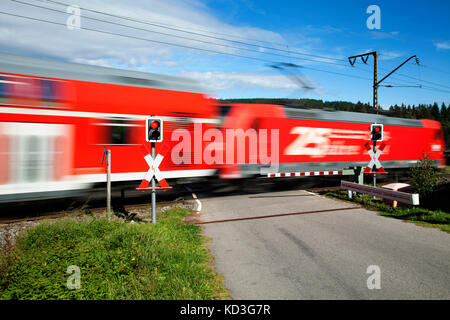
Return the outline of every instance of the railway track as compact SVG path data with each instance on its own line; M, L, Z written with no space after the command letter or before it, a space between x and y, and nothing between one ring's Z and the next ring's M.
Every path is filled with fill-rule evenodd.
M28 221L37 221L45 219L55 219L70 216L74 216L90 214L96 215L106 211L105 191L102 189L90 192L89 196L78 199L52 199L21 203L2 204L2 209L0 213L0 225L18 223ZM311 185L307 179L286 181L281 183L273 180L265 179L255 179L245 181L229 182L213 181L209 183L190 183L186 185L180 185L169 191L157 194L157 208L181 203L187 199L191 199L193 192L197 194L202 198L242 194L248 194L262 192L270 192L285 189L299 189L306 188ZM126 197L122 199L120 190L113 190L112 208L116 215L126 219L132 211L146 209L151 210L150 197L149 193L144 193L129 189L126 193ZM337 185L337 179L314 179L312 185L318 186L329 185Z
M267 179L263 178L229 182L216 181L192 183L176 186L173 190L157 194L157 208L180 203L192 197L192 192L196 193L200 198L217 197L230 195L260 193L287 190L306 190L317 193L321 193L325 191L334 191L339 189L341 177L327 176L329 177L293 178ZM55 200L42 200L38 203L2 204L2 209L0 213L0 225L17 223L27 221L37 221L45 219L50 219L89 214L99 214L106 211L104 190L99 189L96 195L90 195L88 199L75 200L71 199ZM128 190L126 199L120 198L120 190L113 193L113 211L125 219L130 212L145 209L151 210L149 194L135 191ZM395 177L391 175L390 177L385 177L381 183L389 183L400 177L399 181L406 181L405 175ZM449 180L450 174L443 174L444 179Z
M55 219L62 218L70 216L73 217L85 215L95 215L103 213L106 211L106 207L105 206L99 207L79 208L71 210L65 210L59 211L38 213L37 216L34 212L32 216L5 217L0 217L0 225L19 223L23 222L36 221L48 219ZM117 206L114 210L115 214L122 217L126 217L128 213L138 210L146 209L151 210L151 206L148 202L146 203L125 205L118 209ZM172 201L165 201L157 202L157 208L184 203L184 200L176 200Z

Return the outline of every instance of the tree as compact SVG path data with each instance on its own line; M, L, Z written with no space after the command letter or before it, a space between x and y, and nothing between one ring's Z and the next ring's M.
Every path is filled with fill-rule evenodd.
M437 103L435 102L431 108L430 112L432 117L434 118L432 119L439 120L440 116L440 113L439 108Z
M445 103L443 102L441 106L440 114L440 118L442 121L446 120L450 120L447 117L448 113L447 115L447 109Z

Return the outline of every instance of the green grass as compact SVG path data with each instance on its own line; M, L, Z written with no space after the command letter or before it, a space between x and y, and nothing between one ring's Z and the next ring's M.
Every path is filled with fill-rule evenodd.
M427 227L435 227L450 233L450 213L437 210L433 210L417 207L414 208L410 207L401 207L393 208L392 205L387 204L380 200L373 200L373 197L369 195L363 195L359 197L354 197L351 201L348 197L348 194L346 190L339 190L335 191L328 191L322 194L325 196L359 203L364 207L368 209L378 211L380 215L404 220L416 223L416 224Z
M450 174L450 166L446 166L440 170L442 173L446 174Z
M30 230L6 253L0 258L0 284L0 299L144 299L228 299L228 294L221 277L215 274L209 252L205 245L206 238L202 236L200 226L184 222L182 218L190 212L182 209L171 209L159 215L158 224L132 224L122 221L91 217L80 221L68 218L54 222L45 222ZM81 289L72 290L67 289L66 282L70 275L65 272L70 265L77 265L81 271Z

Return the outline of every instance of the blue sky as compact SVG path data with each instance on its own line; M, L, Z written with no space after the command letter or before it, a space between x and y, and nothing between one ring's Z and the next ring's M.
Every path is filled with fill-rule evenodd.
M269 1L245 1L212 1L208 2L213 12L222 19L230 24L255 26L271 30L283 35L289 44L300 48L304 45L320 55L334 54L348 56L376 50L380 53L379 69L379 79L412 55L417 55L421 64L449 72L441 72L426 68L418 68L412 61L397 71L402 74L448 86L447 88L393 74L398 80L391 79L392 83L409 85L422 84L450 91L450 2L446 1ZM371 82L359 79L355 80L341 76L304 70L303 74L314 77L330 93L324 95L323 100L335 99L371 101ZM449 101L450 93L414 88L380 88L380 101L381 105L395 103L421 103L436 100ZM381 13L381 30L369 30L366 25L366 20L371 15L366 13L367 7L373 4L379 5ZM331 67L320 64L321 69L352 74L351 68ZM371 78L371 73L355 70L354 74ZM358 60L356 64L363 67L362 61ZM294 62L301 64L300 58ZM366 67L370 72L373 68ZM371 57L368 62L373 62Z
M333 1L191 0L141 1L74 0L69 3L81 6L81 26L146 39L173 43L185 47L180 47L80 30L69 30L65 27L4 15L0 18L0 51L10 53L87 63L195 78L204 84L206 92L220 98L263 97L313 98L315 99L372 102L372 57L365 66L359 59L352 69L346 60L348 56L374 51L379 51L379 79L410 56L417 55L422 66L418 68L413 59L384 83L413 86L422 84L424 88L379 88L379 105L433 103L450 102L450 1ZM4 0L0 6L0 11L53 21L64 24L68 16L64 5L35 0L27 2L55 10L32 7L16 1ZM281 62L291 62L303 67L292 69L293 73L315 89L303 91L294 81L269 66ZM370 15L365 11L372 4L380 7L381 30L369 30L366 23ZM139 24L93 13L85 8L163 24L168 28ZM184 46L195 47L266 60L262 61L188 49ZM88 18L104 19L140 28L132 29L93 20ZM261 46L307 54L303 55L271 50ZM242 43L260 44L260 46L248 46ZM267 55L269 51L283 56ZM310 55L330 58L321 59ZM175 31L173 27L187 32ZM205 38L197 33L209 35Z

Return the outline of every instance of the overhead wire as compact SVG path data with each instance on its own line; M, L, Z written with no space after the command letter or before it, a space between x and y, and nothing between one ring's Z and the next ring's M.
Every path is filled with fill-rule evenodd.
M262 46L257 44L241 41L232 40L227 38L219 37L212 36L207 34L201 33L192 32L180 27L151 22L147 20L141 20L133 18L126 16L118 15L98 10L91 9L84 7L78 7L81 9L90 12L103 15L126 20L131 22L144 24L158 27L165 28L179 32L188 33L200 36L211 38L218 40L227 41L260 48L265 49L278 51L287 53L292 54L308 56L322 59L338 61L346 62L347 60L342 58L341 59L317 55L290 50L286 49L282 49L273 47ZM50 0L35 0L35 1L51 3L66 6L70 6L70 4L58 1ZM12 1L19 2L16 0L10 0ZM285 46L287 44L279 44Z
M262 46L245 42L230 40L230 39L215 37L203 34L196 35L213 38L218 40L229 41L246 45L289 53L288 56L271 52L263 52L246 48L239 47L222 44L165 33L157 31L140 28L118 23L90 17L84 17L92 20L120 26L179 38L192 41L226 47L238 50L242 50L259 54L267 54L290 59L298 59L320 63L342 66L349 66L346 64L335 63L330 61L322 61L298 57L294 57L290 54L302 55L338 61L345 61L347 60L297 52L295 51ZM252 56L247 56L239 54L208 49L196 47L152 39L145 38L89 28L84 27L80 27L80 29L117 36L175 46L196 50L248 59L265 62L272 62L272 61ZM64 26L65 24L47 20L31 17L0 11L0 14L6 15ZM103 12L86 8L83 8L83 10L128 20L139 23L153 25L152 23L141 21L127 17ZM318 69L313 67L301 66L306 69L359 79L371 80L368 78L331 71ZM62 13L67 12L55 9L36 5L36 4L27 3L17 0L11 0L11 1L39 8ZM450 87L432 82L397 73L396 75L402 76L408 78L425 82L450 89ZM35 1L52 3L60 5L69 5L62 2L50 0L37 0ZM420 86L431 90L436 89L442 92L450 92L429 86ZM170 27L177 31L195 34L195 33L177 28ZM390 78L408 83L413 82L393 77ZM372 72L363 68L355 67L358 69L367 72ZM396 86L406 86L401 84ZM379 69L386 70L384 67ZM159 26L161 25L153 24Z
M347 61L344 59L340 59L297 52L297 51L278 49L279 48L268 47L241 41L235 41L225 38L213 37L205 34L195 33L181 29L178 27L167 25L163 25L135 19L128 17L104 12L83 7L80 7L81 9L95 13L128 20L134 22L152 25L159 27L164 27L178 31L194 34L201 36L214 38L214 39L234 42L242 44L271 50L275 50L288 53L290 55L287 56L270 52L263 52L250 49L205 41L198 39L194 39L177 35L164 33L158 31L145 29L117 23L100 19L89 17L86 18L93 20L135 29L184 39L219 46L261 54L272 55L290 59L292 58L319 63L324 63L342 66L349 66L346 64L341 64L328 61L322 61L304 58L300 58L292 57L291 54L303 55L324 59L339 61ZM419 79L399 73L397 75L416 80L443 87L450 89L450 87L425 80ZM63 13L67 13L54 9L35 5L17 0L10 0L12 1L45 9ZM52 0L37 0L36 1L68 6L70 4ZM395 58L400 58L400 57L382 53L382 55L391 56ZM398 79L397 80L406 82L406 80ZM383 71L388 69L380 67ZM360 68L358 69L366 71L365 69Z
M194 41L211 45L219 46L233 49L268 55L277 56L285 58L291 58L291 57L281 54L270 52L261 52L256 50L234 46L197 39L157 31L136 27L123 24L95 18L89 17L83 17L86 19L110 24L114 25L147 32L168 36L191 41ZM66 11L63 11L51 8L41 6L34 4L28 3L18 0L11 0L11 1L25 5L43 9L60 13L66 14ZM324 63L344 66L343 64L327 61L321 61L300 57L293 57L295 59L299 59L307 61L318 62Z
M418 78L411 76L405 75L402 73L396 72L395 75L388 77L391 79L404 82L409 84L413 84L417 85L417 82L413 82L409 80L401 79L398 76L409 79L419 81L419 83L424 82L432 85L450 89L450 87L445 85L422 79L422 77ZM377 67L380 69L387 72L388 72L392 71L384 67ZM373 67L373 64L366 63L365 65L372 67ZM360 68L358 69L363 70L367 72L372 72L372 71ZM440 88L436 88L441 90L438 91L445 92L449 92ZM425 86L421 84L421 88L425 88ZM428 88L434 88L431 86L426 86ZM357 68L356 63L355 66Z
M269 60L261 58L250 56L246 56L238 54L202 48L190 46L163 41L122 34L108 31L94 29L80 26L80 29L94 32L134 39L150 42L157 43L197 50L213 53L254 60L267 63L274 63L274 61ZM66 24L53 21L32 17L20 15L8 12L0 11L0 14L21 18L57 25L66 27ZM367 78L326 70L305 66L299 66L302 68L322 72L354 78L367 80Z
M286 46L286 43L280 43L276 42L257 39L249 39L246 37L241 37L234 35L227 34L199 29L190 27L191 28L184 27L182 28L186 29L180 32L189 31L196 31L225 36L237 39L245 40L249 40L273 45L274 44L282 46ZM70 6L74 4L65 3L57 1L47 0L34 0L37 1L51 3L66 6ZM156 26L167 27L179 28L181 27L168 24L161 22L153 22ZM113 17L125 19L128 19L129 17L119 15L107 14ZM106 14L96 10L84 8L81 9L95 13ZM134 17L133 21L138 22L145 23L145 20L141 20Z
M442 70L437 68L431 67L427 65L420 64L419 66L423 68L425 68L436 71L447 74L450 74L450 72L445 70Z

